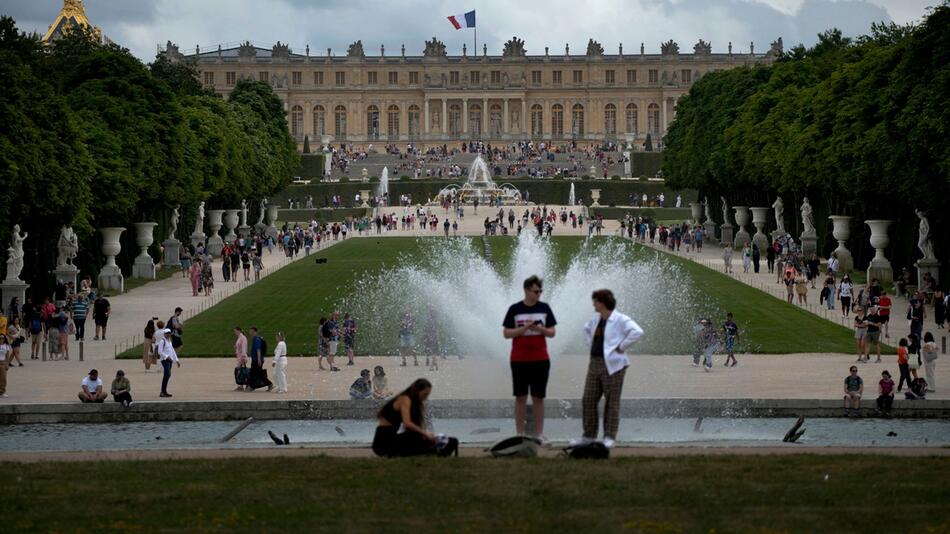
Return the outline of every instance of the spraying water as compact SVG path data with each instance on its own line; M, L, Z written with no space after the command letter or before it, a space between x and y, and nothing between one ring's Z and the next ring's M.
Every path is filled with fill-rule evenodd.
M380 179L379 185L377 189L377 196L381 198L388 195L389 191L388 167L384 167L381 174Z
M575 185L572 181L570 188L568 203L569 206L574 206L575 204L576 199L575 194Z
M550 304L558 321L557 336L548 342L552 353L582 354L586 352L581 329L593 314L590 297L592 290L609 287L618 299L618 309L632 316L648 332L636 349L644 353L682 353L691 351L688 332L699 308L680 268L655 252L634 253L622 239L586 240L564 269L559 268L557 244L548 239L527 232L516 238L509 268L497 269L480 254L480 243L467 240L423 240L421 253L400 259L399 266L358 280L353 291L342 305L361 319L361 346L375 354L396 354L400 316L407 311L415 316L417 341L437 336L443 354L507 359L511 341L503 339L501 323L507 308L524 297L522 281L535 273L544 279L544 300Z

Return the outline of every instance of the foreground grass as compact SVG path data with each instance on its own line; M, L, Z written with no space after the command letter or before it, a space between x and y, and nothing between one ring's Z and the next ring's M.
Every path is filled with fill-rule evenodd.
M943 457L907 458L868 456L779 455L648 458L620 458L607 461L454 459L351 459L326 457L231 460L194 460L17 464L2 464L0 479L4 487L13 488L0 503L0 513L10 531L106 530L259 532L264 531L473 531L591 532L624 530L632 532L867 532L892 530L906 532L950 532L950 486L944 483L950 471L950 459Z

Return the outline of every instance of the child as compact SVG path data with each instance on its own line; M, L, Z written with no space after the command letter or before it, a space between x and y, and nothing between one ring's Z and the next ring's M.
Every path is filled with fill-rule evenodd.
M350 397L354 400L360 400L372 398L372 384L370 378L370 371L367 369L363 369L360 374L360 377L350 386Z
M927 381L923 378L915 378L908 386L909 391L905 392L905 398L908 400L924 400L925 398L927 387Z
M737 365L737 361L734 354L734 347L738 337L738 326L733 320L733 315L731 312L727 314L725 323L723 325L725 349L728 355L723 366L730 367L730 359L732 362L731 366L733 367Z
M382 366L376 366L374 369L374 376L372 381L373 391L373 397L376 399L387 399L391 394L388 390L387 377Z
M906 338L901 338L899 341L899 345L897 354L900 378L898 384L897 391L901 393L905 380L909 388L911 384L911 379L908 362L908 342Z
M879 394L877 401L878 410L883 414L888 414L891 410L894 398L894 383L889 372L885 369L882 373L882 378L879 382Z
M852 365L850 368L850 375L844 379L844 401L845 415L849 417L854 417L859 416L860 400L863 393L863 381L857 374L858 368Z

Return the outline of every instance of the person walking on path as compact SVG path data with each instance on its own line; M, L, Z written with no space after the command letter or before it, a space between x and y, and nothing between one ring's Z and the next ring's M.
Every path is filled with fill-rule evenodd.
M399 349L402 360L401 366L407 366L407 353L411 353L414 359L414 365L418 367L418 357L415 350L415 341L414 332L415 322L410 311L406 310L403 314L400 321L399 340Z
M583 436L580 443L587 443L596 439L598 432L598 404L601 397L605 397L604 416L604 445L609 448L613 446L618 432L620 401L625 373L630 361L625 351L643 335L643 330L634 320L616 310L616 299L610 290L602 289L592 293L592 298L595 314L583 328L586 343L590 346L590 357L582 400L583 426Z
M555 327L557 322L551 308L547 303L540 301L543 283L539 277L531 276L523 282L524 299L510 306L503 321L503 337L513 340L510 361L515 401L515 425L517 435L524 435L527 406L527 396L531 394L536 435L543 441L544 419L544 401L550 370L550 361L545 338L553 338L556 333Z
M933 335L930 331L924 334L924 343L921 349L921 356L924 366L928 392L934 392L936 387L935 366L938 355L938 348Z
M171 338L173 346L177 353L183 345L183 324L181 320L181 315L183 311L181 307L176 307L173 314L166 323L166 327L171 331Z
M905 380L909 388L912 379L909 370L909 364L908 366L909 357L908 342L906 338L901 338L898 343L897 356L899 371L899 380L897 390L899 393L903 388Z
M252 391L266 386L268 392L273 390L273 384L267 377L266 372L263 367L266 351L266 343L263 337L259 335L256 327L251 327L250 332L252 338L250 342L250 353L249 355L251 363L249 378L248 391Z
M842 279L842 280L838 286L838 293L842 307L842 316L847 317L851 311L851 303L853 288L854 287L849 275L845 274Z
M885 290L882 288L877 304L879 309L878 315L879 314L883 328L884 338L889 339L889 326L892 305L892 301Z
M724 261L724 271L727 275L732 273L732 263L733 251L730 243L725 243L723 246L723 252L722 256Z
M168 383L171 377L172 369L173 364L180 368L181 364L172 342L171 337L171 330L167 328L162 330L163 337L160 339L159 346L160 359L163 369L163 374L160 397L169 398L173 396L167 390Z
M864 345L864 350L863 361L866 363L870 361L871 346L875 344L877 358L875 363L881 363L881 355L880 338L882 322L879 313L879 308L876 306L872 306L869 314L864 318L867 326L866 335Z
M143 365L144 363L146 373L150 372L151 365L153 364L153 346L151 342L154 336L156 329L155 322L157 318L153 317L147 323L143 332L143 340L146 340L143 344Z
M752 258L752 254L750 244L746 243L743 247L741 254L743 265L743 273L748 273L751 266Z
M72 317L75 327L75 341L83 341L85 333L85 323L88 315L89 303L87 296L85 294L79 293L72 302L71 309Z
M238 369L246 367L247 361L247 352L248 348L247 343L247 339L240 326L234 327L235 341L234 349L236 362L235 367L235 377L239 373ZM238 384L234 391L241 391L246 388L246 384Z
M727 358L724 364L725 367L735 367L738 363L735 357L735 345L738 340L739 334L739 330L738 326L733 319L733 315L730 311L726 316L726 320L723 324L724 349L727 353ZM732 363L730 366L730 360Z
M356 320L347 312L344 317L343 326L343 337L345 353L348 359L347 365L354 365L354 354L355 340L358 328Z
M0 333L0 398L7 398L6 390L7 384L7 373L9 366L9 356L12 351L12 348L8 342L6 334Z
M95 335L94 340L106 340L106 333L108 320L111 314L111 305L104 293L96 298L93 305L93 317L95 325Z
M858 309L855 314L853 326L854 330L854 337L856 345L857 357L856 363L862 362L865 354L865 341L868 325L865 317L865 313L863 309Z
M288 363L287 354L287 349L285 341L285 337L282 332L278 332L276 336L277 342L274 350L272 366L274 373L277 389L276 393L281 394L288 392L288 385L286 373L286 368Z

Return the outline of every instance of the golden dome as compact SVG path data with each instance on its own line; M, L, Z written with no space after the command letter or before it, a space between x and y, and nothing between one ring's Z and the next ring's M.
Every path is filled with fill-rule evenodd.
M81 26L91 28L98 39L102 40L101 30L97 27L92 26L85 14L82 0L64 0L62 8L53 23L49 27L42 40L43 43L47 43L60 37L72 28Z

